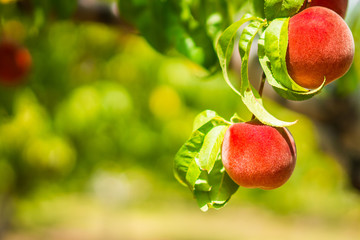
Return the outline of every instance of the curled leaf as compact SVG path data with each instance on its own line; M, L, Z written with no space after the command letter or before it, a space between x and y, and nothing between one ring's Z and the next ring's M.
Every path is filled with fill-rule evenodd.
M292 80L288 73L286 63L286 57L288 41L288 18L283 18L281 19L277 19L273 21L261 36L258 42L258 54L260 63L270 85L272 85L276 92L283 97L290 100L301 101L311 98L320 92L325 83L325 79L321 86L313 90L309 90L300 86Z

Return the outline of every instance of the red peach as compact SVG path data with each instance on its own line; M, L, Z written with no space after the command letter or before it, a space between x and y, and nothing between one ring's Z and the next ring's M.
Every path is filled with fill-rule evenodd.
M339 14L342 18L345 18L346 13L348 4L348 0L310 0L312 1L308 3L307 6L308 7L320 6L328 8L334 11ZM305 6L307 2L307 0L305 0L305 1L302 8L305 8Z
M222 147L222 161L226 171L235 183L243 187L250 188L259 188L267 190L277 188L283 185L289 178L292 174L296 163L296 149L294 140L289 131L285 128L277 128L269 126L256 122L250 122L246 123L236 123L230 126L225 135Z
M322 7L310 7L290 18L288 30L288 36L287 69L293 80L301 86L306 88L313 89L320 86L326 76L326 85L343 76L349 69L353 60L355 49L354 40L351 31L344 20L332 10Z

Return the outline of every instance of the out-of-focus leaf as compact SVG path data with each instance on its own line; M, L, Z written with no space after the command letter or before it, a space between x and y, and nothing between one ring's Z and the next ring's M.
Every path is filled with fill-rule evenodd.
M265 0L253 0L252 3L253 1L254 14L259 17L264 18L265 16L264 8L264 4Z
M33 2L34 6L39 9L40 8L44 10L47 14L51 15L55 13L55 15L59 18L64 19L68 18L75 12L77 5L77 1L71 0L60 0L62 1L54 0L34 0Z
M225 0L194 0L190 1L168 0L161 1L155 0L142 1L134 0L119 0L120 15L136 25L140 32L155 49L162 53L166 54L174 48L180 53L196 63L211 71L218 67L217 57L214 48L215 43L222 30L232 21L232 15L230 9L236 6L237 8L246 2L243 0L232 3Z

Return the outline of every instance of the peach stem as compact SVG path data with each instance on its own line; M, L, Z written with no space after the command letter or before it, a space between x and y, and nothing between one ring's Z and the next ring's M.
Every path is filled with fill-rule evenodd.
M261 98L263 94L263 90L265 85L266 76L264 72L262 72L260 83L259 89L258 92L260 96ZM255 119L255 115L253 113L251 120L254 120Z

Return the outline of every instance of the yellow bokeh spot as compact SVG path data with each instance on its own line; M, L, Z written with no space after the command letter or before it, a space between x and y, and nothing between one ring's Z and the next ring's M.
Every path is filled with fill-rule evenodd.
M23 150L23 156L26 162L32 166L38 169L45 170L51 170L60 173L66 173L71 170L75 163L76 157L76 153L74 149L63 139L59 137L55 136L49 136L41 138L35 138L28 142Z
M178 94L174 89L169 86L160 86L153 90L151 94L149 102L150 111L157 117L161 119L166 120L173 118L174 118L180 115L182 110L182 103L180 98Z
M5 4L16 2L18 0L0 0L0 3Z
M5 38L19 43L23 42L26 36L26 30L24 26L21 22L15 20L12 20L5 22L3 26L3 34L7 37ZM0 1L4 1L5 0L0 0Z

